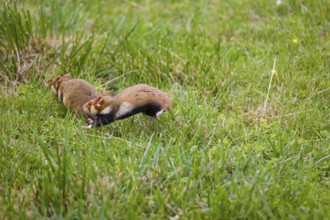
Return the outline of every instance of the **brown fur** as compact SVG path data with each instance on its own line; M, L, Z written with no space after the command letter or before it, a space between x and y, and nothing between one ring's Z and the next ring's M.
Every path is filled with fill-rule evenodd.
M45 81L46 86L51 89L53 93L57 95L60 101L72 112L77 114L77 115L86 119L91 118L91 116L84 112L82 108L84 104L97 97L98 95L97 89L91 84L84 80L80 79L74 79L69 75L67 74L62 76L52 78Z
M115 115L115 120L126 114L129 116L134 114L130 113L139 108L143 108L145 106L157 106L156 110L157 109L164 111L168 110L170 105L170 100L166 94L159 90L155 88L144 84L140 84L127 88L120 93L113 97L109 96L105 93L101 95L90 101L83 106L84 111L88 114L95 115L104 115L111 114ZM155 118L157 117L151 109L145 108L141 112ZM102 113L103 110L110 106L111 107L110 111L106 113ZM124 114L121 114L120 110L124 112ZM120 116L116 115L120 113Z

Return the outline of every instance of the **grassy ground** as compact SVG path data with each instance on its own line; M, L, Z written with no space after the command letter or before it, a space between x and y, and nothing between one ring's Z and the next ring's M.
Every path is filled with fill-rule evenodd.
M0 27L0 98L0 136L0 219L29 218L112 219L230 219L327 219L330 215L330 120L329 116L330 96L330 3L326 0L313 1L283 0L281 6L270 0L216 1L109 1L103 0L83 1L47 1L29 0L24 3L1 2ZM82 130L83 120L73 119L70 114L43 85L43 79L64 73L87 80L98 86L100 91L112 85L121 89L137 83L147 83L168 92L172 99L171 111L162 115L159 120L151 121L140 115L93 130Z

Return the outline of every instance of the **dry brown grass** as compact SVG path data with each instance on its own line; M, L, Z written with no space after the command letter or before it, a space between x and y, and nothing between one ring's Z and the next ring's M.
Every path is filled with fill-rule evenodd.
M2 58L0 68L0 82L4 82L5 87L12 87L20 83L25 83L32 77L42 77L46 71L55 72L62 63L59 57L63 46L65 43L65 56L70 56L73 47L78 45L74 45L74 37L66 37L60 40L52 37L48 37L42 40L37 38L31 39L25 49L21 50L20 51L16 49L12 50L5 46L7 42L1 42L2 47L0 47L0 53ZM83 45L85 39L79 39L78 47Z
M251 109L243 115L247 123L250 124L255 124L259 122L263 119L267 121L268 122L270 122L277 119L277 111L276 107L270 106L272 105L267 105L266 109L264 109L264 107L260 105L259 105L255 108Z

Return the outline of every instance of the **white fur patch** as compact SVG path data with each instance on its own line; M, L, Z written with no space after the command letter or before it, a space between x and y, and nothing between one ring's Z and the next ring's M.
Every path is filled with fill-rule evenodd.
M81 127L85 129L89 129L93 128L93 125L85 125Z
M66 105L67 98L66 100L66 97L63 97L63 103L65 107L69 107Z
M162 110L156 113L156 118L157 118L166 110Z
M51 90L55 95L57 93L56 88L55 89L54 85L51 86Z
M62 94L60 90L58 92L58 98L61 102L61 96Z
M98 111L92 104L90 111L90 112L92 115L96 115L98 112Z
M116 118L120 117L130 112L134 109L133 105L128 102L123 102L120 106L118 112L116 114Z
M111 106L108 106L104 108L104 109L99 113L103 115L108 114L111 112Z

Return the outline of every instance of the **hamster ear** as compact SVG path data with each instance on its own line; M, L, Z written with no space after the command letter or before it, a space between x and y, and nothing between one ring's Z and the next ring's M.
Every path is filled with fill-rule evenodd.
M106 90L100 95L103 96L108 96L109 95L109 91L107 90Z
M60 85L60 83L63 79L63 76L60 76L55 79L54 80L52 84L53 84L56 89L58 89Z
M99 97L98 95L95 99L95 103L96 103L102 98L101 94Z
M103 105L104 101L104 97L102 96L100 96L97 98L96 105L99 106Z
M68 74L66 74L62 76L63 78L72 79L72 77Z
M57 77L54 82L56 84L62 81L62 77Z

